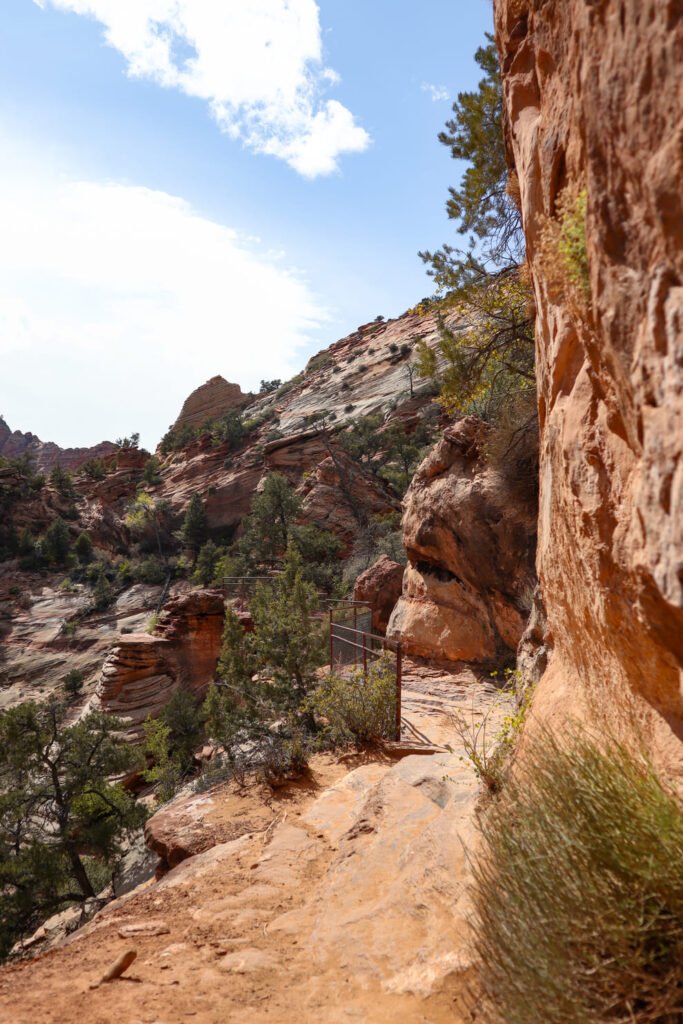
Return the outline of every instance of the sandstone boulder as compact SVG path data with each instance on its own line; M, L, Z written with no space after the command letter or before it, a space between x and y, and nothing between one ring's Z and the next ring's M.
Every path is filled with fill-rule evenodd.
M223 592L212 590L198 590L173 598L167 605L154 634L132 634L121 636L102 667L93 706L121 717L127 723L129 739L141 734L143 724L147 717L158 715L176 690L181 686L190 690L198 699L203 697L213 677L220 651L224 614Z
M452 661L487 661L512 654L521 638L528 615L534 583L535 509L513 495L499 471L488 463L484 448L487 426L472 415L449 427L418 469L404 499L403 532L408 564L403 580L403 592L393 612L387 632L388 637L401 640L407 654Z
M404 571L404 566L392 560L386 555L382 555L377 561L358 577L355 583L353 596L354 600L368 604L372 610L372 625L374 632L385 633L392 612L401 595Z

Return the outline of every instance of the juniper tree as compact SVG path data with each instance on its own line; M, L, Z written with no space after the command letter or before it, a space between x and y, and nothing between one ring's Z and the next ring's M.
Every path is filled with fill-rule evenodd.
M47 917L73 903L82 903L96 895L95 878L101 878L104 869L111 877L121 859L121 841L142 823L145 813L122 787L110 780L121 775L132 765L134 753L116 734L123 724L113 717L93 711L75 725L66 725L66 706L54 701L41 705L31 702L0 712L0 955L5 955L17 939L33 929Z
M207 539L208 531L208 520L205 506L200 494L196 492L192 497L186 512L181 530L182 539L187 547L191 549L196 556L202 546Z

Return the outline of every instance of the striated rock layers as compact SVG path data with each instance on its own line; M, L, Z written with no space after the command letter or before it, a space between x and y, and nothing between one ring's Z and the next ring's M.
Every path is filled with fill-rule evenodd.
M680 116L683 85L683 7L672 0L569 0L561 4L496 0L496 29L503 70L506 134L519 181L523 219L536 302L541 452L538 570L547 619L546 638L552 649L536 702L539 714L601 713L632 725L661 763L683 775L683 692L683 242L683 123ZM590 273L582 308L554 285L540 246L541 216L555 216L559 194L566 188L587 193L586 250Z
M117 451L116 444L106 441L92 447L62 449L59 445L52 442L44 442L31 432L12 431L0 415L0 456L7 458L20 458L25 455L31 458L37 472L48 473L57 465L69 470L75 470L90 458L101 458Z
M175 422L174 427L178 428L183 426L200 427L208 421L219 418L232 410L241 409L250 402L253 396L243 393L239 385L228 382L222 376L218 375L211 378L204 384L193 391L185 401L180 413Z
M443 437L419 467L404 499L403 533L408 562L403 581L403 593L392 614L386 635L401 640L406 653L443 660L484 662L513 653L523 633L534 583L535 509L512 496L501 473L488 463L482 449L487 426L471 415L445 430Z
M224 615L224 602L222 592L214 590L195 591L170 599L153 635L141 633L122 635L103 665L92 706L121 717L127 724L130 738L140 735L142 725L147 717L158 715L178 687L186 687L199 698L203 696L214 674L220 650Z

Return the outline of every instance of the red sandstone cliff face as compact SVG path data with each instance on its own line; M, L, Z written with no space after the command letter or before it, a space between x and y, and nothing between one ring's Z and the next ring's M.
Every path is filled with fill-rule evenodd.
M523 503L509 489L499 471L488 464L484 450L487 426L471 415L445 430L443 437L418 468L404 500L403 535L408 560L402 594L392 614L386 635L400 641L408 654L451 661L489 662L499 658L509 659L519 643L526 621L535 580L534 568L536 510L532 503Z
M524 0L495 0L496 29L503 70L508 143L520 183L522 212L538 312L537 329L541 463L538 571L546 610L550 660L536 702L540 713L605 712L634 720L636 729L661 761L681 771L683 630L683 146L683 6L674 0L569 0L561 4ZM590 265L590 307L583 316L573 313L552 287L539 252L541 215L553 216L559 192L566 186L587 189L587 246Z

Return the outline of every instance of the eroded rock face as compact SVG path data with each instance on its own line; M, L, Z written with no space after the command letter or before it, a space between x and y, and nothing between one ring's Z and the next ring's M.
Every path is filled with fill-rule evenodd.
M197 590L174 598L168 602L154 634L137 633L121 636L102 667L93 706L121 717L127 723L130 739L138 736L147 717L157 716L177 689L182 686L190 690L198 699L203 697L213 677L220 650L224 615L223 592L212 590Z
M419 467L404 499L403 533L408 562L403 581L403 593L391 616L387 636L401 640L407 654L452 661L488 661L515 651L524 630L534 583L535 509L514 499L499 472L488 464L482 450L487 427L475 417L467 417L445 430L443 437Z
M382 555L377 561L360 575L355 582L353 596L354 600L367 603L372 611L372 625L374 631L385 634L392 612L401 595L404 571L404 566L392 560L386 555Z
M2 417L0 417L0 456L7 458L20 458L25 455L30 456L37 472L48 473L57 465L69 470L75 470L90 458L100 458L114 453L117 449L113 443L106 441L92 447L74 448L62 448L53 442L44 442L31 432L12 431Z
M540 713L605 715L629 721L659 759L683 775L680 739L683 735L683 458L683 141L680 104L683 85L683 11L680 4L663 0L569 0L561 4L496 0L496 26L504 79L504 104L509 148L519 179L523 218L537 307L541 482L538 565L552 651L536 702ZM587 252L590 268L589 300L583 314L572 311L566 297L553 289L539 252L540 217L553 214L559 193L566 186L587 191Z
M179 415L174 424L176 428L185 426L198 427L210 420L218 418L235 409L243 408L250 400L252 396L243 393L239 385L228 382L222 376L218 375L211 378L204 384L193 391L185 401Z

